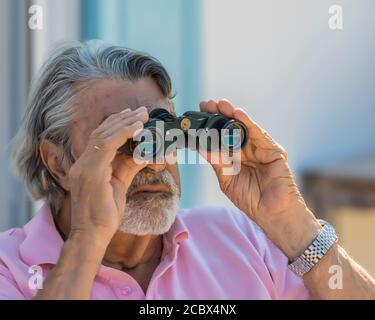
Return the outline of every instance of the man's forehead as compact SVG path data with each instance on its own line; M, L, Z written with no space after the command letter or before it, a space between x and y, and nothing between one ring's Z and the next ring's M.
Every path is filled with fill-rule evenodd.
M112 114L117 113L125 109L129 108L133 110L145 105L149 111L155 108L161 107L170 110L169 102L167 98L163 97L162 93L153 80L145 78L134 82L123 80L105 80L96 82L84 89L79 98L78 108L76 109L75 120L75 124L79 126L84 131L92 129L96 127L106 118Z

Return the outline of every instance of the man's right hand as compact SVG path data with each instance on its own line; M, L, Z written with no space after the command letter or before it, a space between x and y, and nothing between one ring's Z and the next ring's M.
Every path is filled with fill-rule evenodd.
M69 173L72 209L70 238L85 236L99 238L101 243L108 244L116 231L125 208L127 190L135 175L148 164L134 163L132 156L118 154L118 149L129 139L140 130L148 120L148 113L146 107L141 107L133 111L127 109L119 113L114 114L105 119L91 134L86 148L71 168Z
M69 170L71 202L71 223L70 234L61 251L59 260L48 276L42 288L33 299L90 299L92 286L99 267L108 245L117 229L125 208L127 190L134 177L148 163L138 164L133 161L133 157L124 155L117 152L120 147L139 130L143 129L143 125L148 119L148 114L146 108L142 107L134 111L126 110L110 116L97 128L92 132L86 148Z

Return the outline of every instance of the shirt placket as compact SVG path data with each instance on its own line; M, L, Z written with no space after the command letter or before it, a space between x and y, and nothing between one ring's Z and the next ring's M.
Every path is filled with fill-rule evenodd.
M155 290L156 290L158 283L167 270L176 264L178 251L180 246L180 244L179 243L175 243L169 253L165 255L163 260L159 266L157 268L151 280L145 296L145 300L152 300L155 294Z

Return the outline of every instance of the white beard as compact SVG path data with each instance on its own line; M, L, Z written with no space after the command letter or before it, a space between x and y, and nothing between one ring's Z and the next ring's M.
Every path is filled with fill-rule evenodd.
M123 217L121 219L119 227L119 231L126 233L142 236L150 234L155 235L159 235L168 232L174 222L178 212L180 203L180 193L179 189L170 173L166 170L159 172L153 172L149 169L143 169L134 179L131 186L129 187L129 191L143 184L150 183L163 183L169 187L171 193L161 193L151 194L146 197L140 195L128 196Z
M158 235L168 232L176 218L178 211L180 202L179 197L172 195L168 195L168 197L163 199L163 197L151 195L150 196L140 201L136 200L131 200L127 202L124 215L120 222L119 231L141 236L149 234Z

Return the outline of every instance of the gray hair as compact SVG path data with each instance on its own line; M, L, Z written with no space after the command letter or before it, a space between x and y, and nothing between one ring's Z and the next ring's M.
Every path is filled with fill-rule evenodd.
M47 139L53 143L63 146L64 154L70 162L74 162L71 152L71 145L69 133L69 127L72 122L75 108L79 107L74 102L76 95L93 81L104 79L120 79L133 81L146 77L151 77L156 83L164 96L171 101L173 97L171 80L166 70L158 60L147 54L127 48L105 44L98 41L68 43L57 49L45 63L32 81L26 110L20 130L14 140L12 153L14 166L17 174L22 178L33 200L45 199L56 214L60 209L65 192L44 165L39 152L39 146L42 139Z

